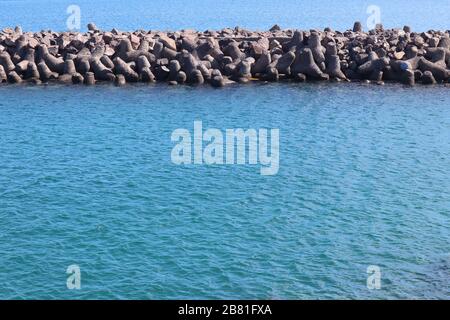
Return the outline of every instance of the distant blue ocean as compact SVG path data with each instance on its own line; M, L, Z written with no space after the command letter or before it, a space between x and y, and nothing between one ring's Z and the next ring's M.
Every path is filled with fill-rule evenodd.
M240 26L245 28L267 30L276 23L285 28L302 28L306 29L330 27L341 30L352 28L354 21L359 20L364 26L368 17L367 10L372 4L380 7L380 18L385 27L402 27L407 24L416 30L425 31L432 29L449 30L450 1L446 0L349 0L345 1L337 0L285 0L281 1L265 0L228 0L224 1L206 0L154 0L150 1L132 0L123 1L115 0L0 0L0 27L21 25L24 30L39 31L43 29L52 29L56 31L66 31L66 21L69 15L65 12L69 5L79 5L81 12L81 22L82 30L86 30L87 23L95 22L99 28L106 30L114 28L126 30L146 29L167 30L175 30L192 28L201 30Z
M442 86L408 88L401 85L317 84L278 84L253 84L221 88L155 85L106 86L0 86L0 299L211 299L415 299L450 299L450 89ZM145 2L131 1L79 1L83 22L94 21L102 28L142 29L218 28L237 25L265 29L276 23L286 27L305 28L331 26L337 29L351 27L354 20L365 20L365 1L283 1L283 5L270 1L193 1L188 5L170 0ZM195 120L201 120L204 128L278 128L280 132L280 159L278 175L263 176L256 165L175 165L171 160L171 133L178 128L192 129ZM0 26L22 25L25 30L64 29L68 1L0 1ZM412 1L377 1L382 8L385 26L410 25L416 29L448 28L449 1ZM81 270L81 289L67 289L67 267L76 264ZM367 267L379 267L382 287L369 290Z

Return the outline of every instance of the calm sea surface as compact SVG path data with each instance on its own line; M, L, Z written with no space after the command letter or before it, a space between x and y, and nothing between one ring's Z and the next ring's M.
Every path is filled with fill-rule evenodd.
M449 89L442 87L409 89L401 86L319 85L274 84L230 87L218 90L207 87L130 86L118 89L112 86L82 87L0 87L0 298L261 298L449 298L450 256L450 98ZM171 162L171 132L179 127L193 131L194 120L202 120L204 128L280 128L280 170L276 176L261 176L258 166L200 166L177 166ZM66 267L73 263L82 269L82 291L71 291L66 288ZM382 290L371 291L366 288L367 268L371 264L382 269Z
M298 299L305 298L450 298L450 89L442 86L407 88L400 85L370 86L354 84L282 84L235 86L221 89L138 85L119 88L111 86L0 86L0 299L21 298L137 298L141 299L198 298ZM83 25L94 20L102 28L208 29L239 25L251 28L268 29L274 22L286 27L351 27L354 20L366 20L366 1L284 1L282 6L272 1L193 1L188 5L170 0L149 2L133 1L0 1L0 26L21 24L26 30L65 29L67 4L78 3L82 10ZM280 132L280 169L276 176L261 176L259 165L177 166L171 162L171 132L179 127L193 131L194 120L202 120L204 128L278 128ZM418 29L448 28L449 1L382 1L378 1L386 27L408 24ZM81 268L81 290L68 290L66 268L74 263ZM366 283L370 264L381 268L381 290L368 290Z
M285 0L281 1L267 0L228 0L224 1L208 0L154 0L150 1L134 0L121 1L117 0L0 0L0 27L20 25L26 30L38 31L49 28L59 31L67 30L66 22L69 15L66 11L69 5L79 5L81 12L81 24L83 31L88 22L94 22L102 29L118 28L125 30L145 29L170 30L189 28L203 30L239 26L247 28L266 30L276 23L285 28L301 28L305 29L331 27L335 29L345 30L352 27L355 20L362 21L365 27L368 16L367 9L372 5L379 6L381 21L385 27L402 27L406 24L417 30L424 31L431 29L449 29L450 1L446 0L349 0L345 1L337 0Z

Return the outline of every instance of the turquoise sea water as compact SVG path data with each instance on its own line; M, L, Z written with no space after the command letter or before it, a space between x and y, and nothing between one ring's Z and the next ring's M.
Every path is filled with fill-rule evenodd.
M103 85L90 88L81 86L0 86L0 298L56 298L71 299L124 298L128 299L211 298L311 299L316 298L450 298L450 89L442 86L407 88L400 85L368 86L353 84L283 84L234 86L223 89L135 85L122 88ZM182 1L26 1L0 1L0 27L22 25L24 30L65 29L67 5L80 4L83 26L94 20L100 28L143 29L216 29L238 25L249 28L267 29L277 22L283 27L306 28L330 26L337 29L350 28L355 20L365 21L368 4L380 5L382 21L388 28L408 24L417 29L448 29L449 1L283 1L283 6L272 1L190 1L188 6ZM202 120L204 128L280 128L280 168L277 176L260 176L260 166L175 166L171 161L171 132L179 127L193 130L194 120ZM81 268L81 290L68 290L66 268L74 263ZM372 264L381 267L381 290L368 290L366 268Z
M448 87L367 86L354 84L260 84L219 89L157 86L37 87L9 86L0 88L0 298L260 298L264 299L329 298L449 298L450 282L450 173L450 96ZM203 128L280 128L280 170L276 176L261 176L258 166L176 166L170 160L172 130L179 128L193 130L194 120L203 120ZM82 274L82 290L67 290L65 269L72 264L80 265ZM370 291L366 286L368 265L380 266L382 274L382 289Z

